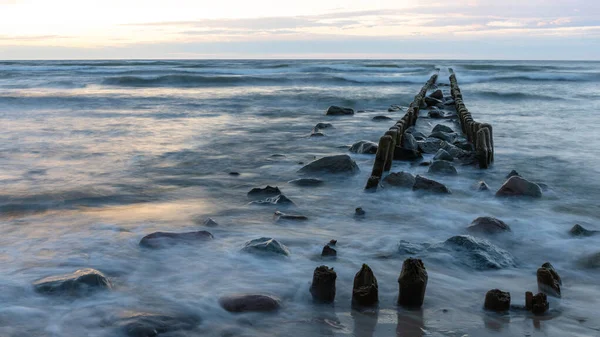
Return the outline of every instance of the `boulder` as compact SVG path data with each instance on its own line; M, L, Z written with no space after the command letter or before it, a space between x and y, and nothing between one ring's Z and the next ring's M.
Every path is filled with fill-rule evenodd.
M264 188L254 188L246 194L250 197L268 197L280 195L281 193L280 189L277 186L273 187L268 185Z
M383 183L390 186L408 188L412 188L415 183L415 177L411 174L407 172L396 172L390 174L383 179Z
M471 232L475 232L487 234L494 234L506 232L510 232L511 230L509 226L505 223L497 218L489 217L479 217L472 221L470 226L467 227L467 230Z
M412 132L413 137L418 141L422 141L426 139L427 138L422 132L414 131L416 132Z
M112 284L106 276L98 270L89 268L78 270L71 274L47 277L36 281L33 284L35 291L40 293L52 295L84 295L92 291L110 289L112 288Z
M203 223L204 226L211 227L217 227L219 224L211 218L207 218Z
M454 145L447 142L442 141L441 144L441 148L448 152L449 154L455 158L461 159L462 158L467 157L471 154L470 153L462 149L461 149Z
M327 111L326 114L327 115L352 115L354 114L354 110L350 108L346 108L337 106L330 106Z
M363 264L361 269L355 276L354 280L353 289L352 303L359 306L366 307L375 306L378 302L378 286L377 279L368 265Z
M373 121L386 121L391 120L393 119L387 116L379 115L372 118Z
M586 229L580 225L578 224L577 224L573 226L569 232L572 236L581 237L587 237L595 235L599 233L599 231Z
M418 166L427 167L431 165L431 162L425 161L418 163Z
M510 308L510 302L511 300L509 292L504 292L498 289L494 289L486 292L485 302L484 306L486 310L501 312L508 311Z
M420 151L427 154L434 154L436 153L441 149L443 145L443 141L439 139L435 138L428 138L424 140L426 141L420 141L418 142L419 148Z
M452 164L447 161L441 160L437 160L439 161L434 161L429 167L428 173L432 174L445 175L458 175L458 173L456 169Z
M430 110L428 113L428 117L435 119L439 119L447 117L446 116L446 115L443 111L436 109L434 110Z
M398 279L399 289L398 304L403 306L410 307L419 308L423 305L428 279L428 275L425 267L423 263L420 259L409 258L404 261L400 275Z
M298 171L301 173L321 173L342 174L340 173L353 174L359 172L358 166L354 160L349 156L347 155L335 155L321 158L310 163L303 167Z
M498 247L486 240L467 235L458 235L450 238L444 242L443 246L451 251L456 255L460 262L470 267L478 270L499 269L508 267L512 267L516 265L514 259L509 252Z
M276 240L272 238L263 237L261 238L252 240L247 242L242 250L246 252L253 253L274 255L278 255L289 256L290 252L288 248L284 245L280 243Z
M362 140L357 142L352 145L349 151L354 153L363 154L376 154L378 148L378 144L370 141Z
M436 138L444 141L449 143L453 143L457 138L457 135L454 133L448 133L440 131L435 131L437 132L433 132L429 137L432 138Z
M319 122L321 123L317 123L313 128L314 131L317 131L322 129L333 128L333 125L331 123L327 123Z
M536 198L542 198L542 193L541 188L536 184L525 179L519 176L513 176L504 183L496 193L496 196L502 197L513 196L522 196Z
M451 133L455 133L455 131L451 128L445 125L441 124L438 124L433 128L432 133L438 132Z
M562 284L561 278L553 267L550 263L546 262L537 271L537 280L539 291L551 296L557 297L561 298L561 291L560 287Z
M578 261L578 266L582 268L591 269L600 269L600 252L598 252L584 257Z
M464 151L469 152L474 152L475 150L474 145L469 142L465 140L456 139L453 143L454 146Z
M306 216L302 215L292 214L288 214L278 211L277 210L274 214L274 218L276 221L283 220L301 221L305 221L309 219Z
M398 146L394 147L394 153L393 160L397 160L410 161L421 159L422 157L421 153L419 151L406 149L402 147Z
M433 180L428 179L419 175L417 175L415 179L415 183L413 187L413 191L423 190L436 193L447 194L451 194L451 191L444 185L440 183Z
M336 293L336 281L337 275L333 268L328 267L324 265L316 268L313 274L313 278L312 283L310 288L310 292L312 296L314 301L320 303L330 303L334 302L335 297Z
M277 311L280 307L280 300L273 296L258 294L246 294L242 295L233 295L221 297L219 300L220 305L227 311L233 313L252 312L268 312Z
M413 135L410 133L404 133L403 138L403 142L402 147L405 149L413 151L418 151L419 147L417 142Z
M195 231L193 232L185 232L181 233L167 232L155 232L143 237L139 243L140 247L157 249L171 246L182 243L187 244L191 244L208 241L214 238L210 232L206 231Z
M282 194L277 196L269 198L266 198L262 200L258 200L250 202L251 205L294 205L294 203L288 198Z
M388 108L388 112L395 112L403 110L401 109L403 108L397 105L392 105Z
M443 100L444 96L441 90L437 90L435 91L428 96L430 97L439 100Z
M290 184L303 187L310 187L319 186L324 184L324 181L320 179L314 178L298 178L300 179L295 179L288 182Z
M327 136L325 134L321 132L317 132L313 131L310 135L311 139L313 137L323 137Z
M435 155L433 159L435 160L433 161L447 161L452 162L454 159L454 157L449 154L446 150L442 149L440 149Z
M435 98L429 97L428 96L424 98L424 101L425 103L428 107L433 106L443 105L443 102L440 100Z
M199 317L188 315L175 315L161 314L146 312L126 312L115 320L117 325L124 335L128 337L153 337L167 333L178 331L185 331L194 329L201 321Z

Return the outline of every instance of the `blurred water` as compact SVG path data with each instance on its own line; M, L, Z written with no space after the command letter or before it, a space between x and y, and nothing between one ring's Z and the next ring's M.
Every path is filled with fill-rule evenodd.
M574 262L582 256L599 251L600 236L574 240L566 233L577 222L591 229L600 229L599 180L600 62L391 61L94 61L0 62L0 287L0 336L113 336L103 317L126 310L166 310L176 307L201 315L203 323L188 336L372 336L484 336L488 335L599 336L599 271L579 269ZM376 141L392 123L371 121L372 116L384 114L398 120L404 112L387 113L390 104L408 105L432 72L440 68L440 82L448 83L446 67L454 67L466 102L476 119L493 124L497 160L489 171L459 166L459 177L438 178L455 192L450 196L417 196L410 191L385 189L373 194L363 192L374 156L352 155L362 171L353 177L327 177L325 186L309 188L290 185L301 165L317 157L347 152L341 147L362 139ZM449 254L421 255L430 273L424 310L410 313L396 308L397 280L405 255L397 253L398 242L436 243L465 232L465 228L476 216L496 216L511 225L514 233L492 241L515 256L517 267L494 271L473 271ZM551 312L540 320L519 311L504 316L485 313L482 308L485 291L497 287L511 292L514 304L523 304L524 291L536 291L535 269L550 260L564 279L563 299L551 299ZM83 267L97 268L113 278L115 291L78 299L48 298L34 293L30 282L45 276L70 272ZM200 230L205 217L213 217L221 226L210 229L216 240L199 246L179 246L159 251L143 251L138 246L139 239L154 231ZM497 189L512 168L531 180L549 185L542 200L500 200L470 189L481 178ZM230 315L218 306L218 296L246 291L271 293L284 299L284 309L276 315ZM248 206L247 191L268 184L277 186L299 206L291 211L309 216L304 223L275 223L272 216L277 207ZM352 279L363 263L369 263L379 280L380 309L376 317L350 311ZM308 289L314 268L322 264L336 267L338 292L335 308L313 306ZM275 237L293 251L289 259L267 259L238 252L245 242L262 236ZM324 110L334 104L366 111L350 117L325 117ZM319 257L322 246L331 239L338 239L338 260L323 262ZM323 130L327 137L307 137L317 122L331 122L335 128ZM427 168L397 162L393 169L426 175ZM353 218L354 208L360 206L368 212L364 219Z

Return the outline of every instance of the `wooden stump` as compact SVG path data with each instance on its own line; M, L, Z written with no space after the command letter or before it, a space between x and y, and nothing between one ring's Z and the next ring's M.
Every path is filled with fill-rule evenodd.
M423 262L419 259L408 258L404 261L401 273L398 279L399 289L398 304L403 306L412 307L421 307L423 303L428 280L428 276Z
M330 303L334 302L336 291L336 285L335 285L337 276L335 271L333 269L323 265L315 269L312 282L310 289L311 294L315 302L324 303Z

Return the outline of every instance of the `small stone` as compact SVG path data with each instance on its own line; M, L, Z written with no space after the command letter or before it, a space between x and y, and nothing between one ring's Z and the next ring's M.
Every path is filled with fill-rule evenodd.
M187 315L174 315L158 313L142 312L130 312L128 311L113 320L126 337L152 337L178 331L193 330L202 320L198 317Z
M457 139L457 135L454 133L445 133L447 132L436 131L438 132L434 132L428 137L432 138L436 138L444 141L448 143L452 143Z
M245 295L239 295L225 296L219 299L219 303L226 311L234 313L249 312L270 312L278 310L280 307L280 300L274 296L255 294L249 294Z
M487 191L491 189L489 187L485 181L481 181L476 185L476 189L481 192L482 191Z
M241 174L238 172L236 172L232 171L234 172L229 172L229 175L234 176L238 176Z
M278 211L277 210L274 214L275 221L284 220L303 221L308 220L308 218L307 217L302 215L288 214Z
M403 142L402 147L407 150L414 151L418 151L419 147L417 142L413 135L410 133L404 133L403 138Z
M255 197L272 196L276 196L281 194L280 190L277 186L273 187L268 185L264 188L254 188L247 193L248 197Z
M287 183L303 187L310 187L319 186L324 184L324 181L320 179L314 178L300 178L298 179L292 180ZM302 162L298 163L302 165Z
M355 209L355 216L363 216L367 213L360 207L359 207Z
M332 239L332 241L331 239L328 245L333 246L335 246L337 244L337 240Z
M71 274L47 277L34 282L33 286L36 292L51 295L84 295L95 290L112 289L112 284L110 281L104 274L97 270L89 268L78 270Z
M333 125L331 123L327 123L319 122L321 123L317 123L313 128L313 130L317 131L321 129L333 128Z
M379 115L372 118L373 121L384 121L391 120L393 119L387 116Z
M272 238L263 237L261 238L252 240L247 242L242 250L246 252L254 253L267 254L289 256L290 254L289 249L284 245L280 243L276 240Z
M363 264L361 270L355 275L353 289L353 295L352 300L353 304L364 307L368 307L376 305L378 301L378 286L377 279L368 265Z
M293 201L292 201L288 198L282 194L275 197L270 198L266 198L263 200L259 200L250 202L251 205L294 205Z
M409 258L404 261L400 275L398 279L399 289L398 304L403 306L420 308L423 304L428 280L428 275L425 267L423 263L420 259Z
M218 223L211 218L207 218L204 222L204 226L213 227L217 227L218 225Z
M598 231L585 229L585 228L578 224L577 224L573 226L569 232L572 236L583 237L587 237L592 236L598 234Z
M467 229L468 231L489 234L495 234L505 232L510 232L511 230L509 226L505 223L497 218L489 217L480 217L475 219Z
M432 133L439 132L450 133L454 133L455 131L451 128L445 125L441 124L438 124L433 128Z
M313 137L325 137L326 135L324 133L320 132L312 132L310 135L311 139Z
M324 266L317 267L314 272L313 277L312 283L310 288L310 292L315 302L324 303L330 303L334 302L336 293L336 281L337 275L333 268L328 267L323 265Z
M337 255L337 251L329 245L325 245L323 248L321 255L323 257L336 257Z
M176 233L170 232L155 232L143 237L139 243L141 247L157 249L172 246L181 243L190 244L208 241L214 238L210 232L206 231L195 231L193 232Z
M350 108L346 108L337 106L330 106L327 111L326 114L327 115L352 115L354 114L354 110Z
M425 97L424 100L425 104L429 107L432 106L442 105L443 103L441 100L430 97Z
M359 172L358 166L354 160L349 156L347 155L335 155L321 158L312 162L301 168L298 172L301 173L322 173L339 174L344 173L355 174Z
M498 289L494 289L487 292L484 306L486 310L495 311L499 312L508 311L510 307L510 300L511 300L509 292L504 292Z
M442 100L444 97L444 96L441 90L437 90L435 91L428 96L430 97L438 100Z
M378 148L378 144L370 141L362 140L355 143L350 147L349 151L353 153L364 154L376 154Z

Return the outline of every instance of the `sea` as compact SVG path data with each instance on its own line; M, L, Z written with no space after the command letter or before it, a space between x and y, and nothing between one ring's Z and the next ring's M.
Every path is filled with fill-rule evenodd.
M600 269L582 265L582 259L600 251L600 236L574 237L568 232L576 223L590 230L600 230L600 62L425 60L96 60L92 61L0 61L0 336L126 336L119 324L122 313L187 314L201 318L191 329L157 330L158 336L600 336ZM495 161L488 170L457 164L458 175L434 177L452 190L450 195L419 193L400 188L380 188L373 194L364 191L375 155L349 153L348 147L361 139L375 142L392 126L432 74L439 73L438 86L448 96L449 68L454 69L467 107L475 120L493 125ZM83 268L95 268L110 278L114 289L75 297L36 293L32 283L44 277L71 273ZM423 308L414 311L397 306L398 278L405 258L420 257L428 272L428 283ZM361 170L356 174L324 175L322 186L298 186L287 182L302 177L297 170L316 159L348 153ZM549 261L562 277L562 298L548 297L550 310L538 317L523 309L526 291L538 292L536 269ZM218 302L222 296L251 293L273 295L282 301L279 312L229 314ZM352 309L352 280L363 264L369 265L378 280L379 306L373 310ZM185 232L207 230L215 237L211 241L152 250L139 247L140 239L153 232ZM336 299L333 305L314 304L309 290L314 269L324 264L337 272ZM542 199L498 198L494 194L512 170L543 187ZM251 204L247 194L253 187L277 186L296 206ZM241 250L248 241L262 237L273 238L289 248L289 257L257 255ZM466 228L476 217L493 216L508 224L512 232L495 236L473 235ZM504 314L486 311L483 307L486 291L496 288L510 292L513 308ZM478 246L468 253L443 248L445 240L458 235L471 235L493 247L492 252ZM473 255L494 260L498 251L511 262L495 268L479 268L472 263ZM428 167L396 160L391 169L429 177ZM331 104L355 109L354 116L325 116ZM337 259L323 259L320 255L324 244L337 239ZM274 211L305 215L308 221L275 221ZM316 123L331 123L321 137L310 137ZM472 188L482 179L491 187L488 193ZM209 217L219 224L213 227L203 225ZM366 211L363 217L354 216L357 206ZM388 112L390 105L399 105L403 110ZM373 121L380 114L393 120ZM434 126L435 118L419 121Z

